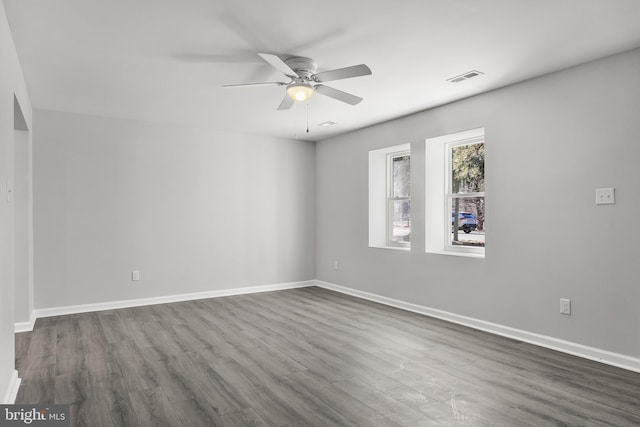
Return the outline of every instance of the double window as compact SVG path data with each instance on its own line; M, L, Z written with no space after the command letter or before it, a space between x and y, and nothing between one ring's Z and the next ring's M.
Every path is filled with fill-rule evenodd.
M485 152L484 129L480 128L430 139L425 143L425 252L484 257L486 224L485 209ZM411 157L409 144L369 151L369 246L394 249L409 249L411 236Z

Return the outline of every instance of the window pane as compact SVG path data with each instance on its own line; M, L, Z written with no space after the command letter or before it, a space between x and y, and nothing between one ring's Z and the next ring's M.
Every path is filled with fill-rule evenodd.
M485 247L485 214L485 201L484 197L460 197L460 198L450 198L451 212L451 245L458 246Z
M485 192L484 173L484 162L485 158L484 149L484 143L479 143L467 145L452 147L452 175L451 179L452 185L452 194L460 193L481 192Z
M393 191L392 198L406 197L410 197L410 155L393 157L392 167L393 165Z
M393 200L393 227L391 240L395 242L410 242L410 232L411 228L410 211L410 200Z

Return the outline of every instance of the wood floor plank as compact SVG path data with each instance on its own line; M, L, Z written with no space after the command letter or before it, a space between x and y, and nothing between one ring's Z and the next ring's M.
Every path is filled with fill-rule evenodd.
M158 387L141 391L141 390L130 393L128 397L132 408L134 408L134 416L133 422L138 426L180 426L182 424L178 417L174 408L161 389Z
M175 414L178 418L181 424L186 427L212 427L223 426L223 422L221 416L210 402L203 401L203 400L186 399L174 401L171 404L175 411Z
M267 427L270 425L261 419L261 418L253 409L249 408L241 411L225 415L221 417L222 424L226 427Z
M252 408L269 426L282 426L287 425L303 417L291 406L296 404L296 400L291 400L287 394L283 393L278 383L275 387L269 382L258 379L246 365L242 365L235 360L229 359L209 358L207 354L203 354L203 363L207 364L217 371L226 381L236 384L238 393L245 401L250 402Z
M378 411L387 418L398 423L400 425L412 425L425 420L425 416L417 411L397 401L387 394L377 389L369 387L361 381L354 379L348 379L332 383L336 388L345 392L370 407ZM437 422L432 419L427 419L435 424Z
M322 406L324 414L335 417L336 425L346 423L347 425L370 426L379 426L398 427L399 425L379 411L373 409L347 393L335 387L330 383L322 378L309 372L300 372L288 376L283 379L286 385L297 393Z
M640 374L605 365L320 288L305 288L38 319L32 332L16 334L16 366L22 379L17 403L69 403L73 426L268 426L283 427L316 426L518 426L640 426Z

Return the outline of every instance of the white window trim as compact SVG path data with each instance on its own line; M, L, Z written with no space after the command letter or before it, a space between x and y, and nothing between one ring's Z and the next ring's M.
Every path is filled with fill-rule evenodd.
M448 170L451 159L450 147L475 143L484 142L484 127L428 139L425 142L425 252L432 253L481 258L485 257L485 247L450 246L449 237L451 230L451 212L448 204L451 185ZM469 196L475 193L467 193L463 196Z
M369 151L369 247L378 248L400 250L410 250L410 243L403 245L398 245L395 241L393 245L389 244L388 226L389 206L388 198L389 194L390 179L388 172L389 155L397 153L405 152L410 155L410 144L406 143L376 150Z

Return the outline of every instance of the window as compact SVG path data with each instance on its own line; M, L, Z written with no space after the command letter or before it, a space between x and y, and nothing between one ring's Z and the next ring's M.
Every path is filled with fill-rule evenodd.
M387 175L389 179L387 201L387 245L392 246L408 246L410 241L411 220L410 217L410 155L408 151L393 153L388 155Z
M448 240L449 250L453 247L484 248L485 244L485 234L484 225L485 221L484 172L484 161L485 157L483 141L474 141L454 142L447 144L447 205L451 212L451 221L447 219L445 227L451 227L451 232Z
M411 220L410 211L410 187L411 183L410 162L410 144L402 144L369 152L369 247L393 249L409 249L410 243Z
M428 139L425 146L425 248L426 252L483 257L485 252L485 232L486 228L485 207L485 151L484 128L481 128Z

